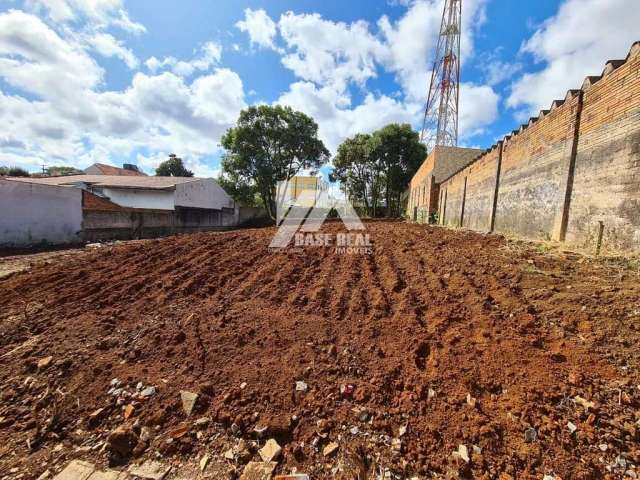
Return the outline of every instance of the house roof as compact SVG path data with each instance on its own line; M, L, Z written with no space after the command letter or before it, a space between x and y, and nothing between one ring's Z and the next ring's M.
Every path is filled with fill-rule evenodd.
M174 190L176 185L203 180L202 178L190 177L173 177L139 176L99 175L71 175L69 176L36 178L20 177L8 177L9 180L50 185L65 186L71 186L82 183L98 187L103 187L137 189L168 190Z
M94 164L87 168L91 168L93 167L99 170L101 175L126 176L146 176L143 172L125 169L105 164L98 163L94 163Z

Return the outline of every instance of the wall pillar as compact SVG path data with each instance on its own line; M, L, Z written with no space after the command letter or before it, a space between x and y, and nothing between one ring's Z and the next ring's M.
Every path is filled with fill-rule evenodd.
M494 232L498 198L499 192L500 179L502 163L503 145L503 141L498 141L498 156L496 164L496 168L495 183L493 199L491 211L490 216L490 233Z

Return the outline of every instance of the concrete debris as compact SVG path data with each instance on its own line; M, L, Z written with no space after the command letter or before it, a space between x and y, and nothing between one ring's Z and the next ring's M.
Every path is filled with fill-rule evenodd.
M471 408L475 408L477 401L474 397L473 398L469 392L466 397L466 402Z
M38 480L48 480L51 476L52 474L50 470L47 470L41 474L37 479Z
M53 359L52 355L47 357L43 358L38 361L37 364L38 369L44 369L48 367L51 363Z
M525 432L525 442L530 443L534 443L537 439L537 430L534 428L528 428Z
M577 427L575 424L570 421L567 423L567 427L570 433L572 434L576 432L578 428Z
M339 448L338 444L334 442L332 442L325 446L323 450L323 454L325 457L329 457L335 454Z
M401 437L405 435L407 431L408 427L408 425L404 425L400 427L399 426L398 436Z
M245 468L239 480L271 480L272 478L273 472L277 466L277 462L249 462Z
M574 401L585 408L585 410L594 409L595 409L596 405L595 402L591 402L580 396L574 396Z
M308 384L303 381L297 381L296 383L295 390L299 392L307 392L308 388Z
M470 459L468 449L465 444L460 444L458 448L457 452L460 457L465 463L469 463Z
M211 422L211 418L209 417L201 417L194 422L194 426L198 428L201 428L206 426L210 424Z
M56 480L87 480L95 470L95 466L90 463L77 460L75 460L68 464L66 468L53 479Z
M259 450L259 454L261 458L264 462L271 462L274 460L278 459L282 452L282 448L280 446L274 439L269 439L266 443L263 448Z
M306 474L292 474L288 475L277 475L274 480L310 480L310 477Z
M198 398L198 394L186 391L181 391L180 396L183 410L187 416L190 416L194 409Z
M145 461L142 465L136 466L132 466L128 469L130 474L145 480L161 480L165 478L172 468L157 461Z
M199 465L201 472L204 472L209 464L210 458L208 454L205 454L201 459L199 463Z
M140 392L140 396L144 398L148 398L154 396L156 393L156 388L153 386L151 386L146 388Z

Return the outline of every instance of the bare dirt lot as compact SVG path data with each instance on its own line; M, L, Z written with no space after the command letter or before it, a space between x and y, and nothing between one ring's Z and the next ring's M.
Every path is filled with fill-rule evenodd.
M314 479L430 478L434 475L467 478L637 478L640 461L640 285L638 273L630 268L490 236L394 222L367 223L374 246L372 255L337 255L332 248L312 247L275 252L267 248L274 229L198 234L106 247L37 265L0 282L0 479L34 479L47 469L56 474L70 459L81 458L116 467L151 458L173 465L196 465L208 453L209 465L199 475L226 479L241 475L248 461L260 461L258 450L272 437L282 446L275 473L302 472ZM187 416L180 391L198 394L192 414ZM333 234L342 227L333 222L323 229Z

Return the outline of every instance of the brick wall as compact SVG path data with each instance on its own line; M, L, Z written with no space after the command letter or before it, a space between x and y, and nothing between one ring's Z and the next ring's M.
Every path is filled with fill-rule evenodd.
M492 215L494 194L495 194L497 170L500 153L501 145L497 145L481 158L466 168L462 175L467 176L467 190L463 223L463 227L481 231L491 231Z
M438 206L441 222L449 226L461 226L481 231L491 230L536 239L555 239L595 250L601 230L603 251L640 251L640 42L636 42L625 60L608 62L602 77L587 77L580 90L570 90L564 100L555 100L548 111L544 111L453 175L443 180L439 189Z
M604 250L640 250L640 51L640 47L636 47L635 55L631 56L626 63L614 70L615 64L608 64L604 77L593 84L588 80L584 86L584 101L575 166L575 175L571 200L567 241L591 249L596 247L601 221L603 225L602 245Z

